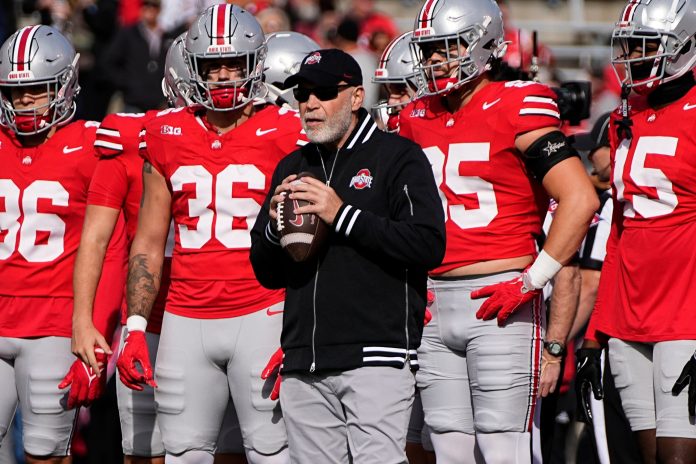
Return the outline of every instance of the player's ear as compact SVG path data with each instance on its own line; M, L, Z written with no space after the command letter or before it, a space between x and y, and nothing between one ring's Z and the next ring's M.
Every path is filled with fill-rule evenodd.
M365 91L363 86L357 86L354 90L351 96L352 111L356 111L361 108L364 100Z

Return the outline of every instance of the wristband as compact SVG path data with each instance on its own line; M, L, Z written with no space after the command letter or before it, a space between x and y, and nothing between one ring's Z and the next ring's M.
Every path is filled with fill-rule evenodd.
M128 316L126 325L128 330L128 332L139 331L145 332L147 325L148 321L144 317L137 315Z
M525 286L529 285L533 289L541 289L559 272L563 265L549 255L543 250L542 250L536 259L526 272Z

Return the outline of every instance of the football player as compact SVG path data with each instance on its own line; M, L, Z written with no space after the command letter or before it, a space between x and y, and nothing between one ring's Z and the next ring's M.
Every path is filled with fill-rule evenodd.
M89 347L94 361L91 365L75 359L70 348L73 290L72 286L73 266L81 232L90 180L96 164L93 146L97 122L72 121L75 111L75 98L79 90L77 72L78 56L70 42L55 29L42 25L25 27L14 33L0 48L0 109L4 126L0 131L0 242L0 400L0 438L6 434L18 404L22 415L24 448L27 462L70 462L70 443L78 406L90 404L103 390L105 375L100 375L106 362L108 346L125 285L125 236L122 224L116 230L104 262L103 278L95 282L95 329L105 341L103 345Z
M413 102L400 112L400 134L420 143L432 165L446 217L447 251L442 265L431 273L430 286L435 295L432 321L425 328L418 355L421 365L417 381L438 463L472 462L476 445L487 463L530 462L530 436L538 395L552 391L559 376L560 362L574 314L555 313L544 338L544 315L541 311L541 290L578 249L598 202L581 162L559 130L560 120L554 92L535 82L492 82L492 76L505 52L501 12L494 0L427 0L416 17L412 45L426 96ZM535 243L551 195L559 204L543 250L537 255Z
M410 43L412 36L412 32L407 32L390 42L382 54L377 68L372 79L373 83L383 86L388 96L387 101L382 101L372 107L372 112L381 129L390 132L398 132L399 113L404 107L418 96L418 73L414 67L414 61Z
M271 104L278 106L288 105L294 109L298 109L298 104L294 97L292 89L285 89L283 84L286 79L297 71L303 59L311 52L321 48L316 42L307 36L298 32L286 31L271 33L266 36L267 53L264 62L264 83L267 90L266 101Z
M263 31L250 13L234 5L222 4L205 9L188 31L185 48L186 57L193 84L192 97L196 105L171 112L147 123L143 151L143 201L129 263L127 327L130 333L144 330L160 285L163 255L170 219L174 219L175 235L171 277L158 352L155 399L168 463L211 463L225 406L231 393L240 424L247 458L250 463L280 463L288 461L286 432L277 401L269 399L273 378L267 384L258 375L280 342L284 292L263 289L255 278L249 260L250 234L277 162L298 145L301 127L296 111L271 105L259 110L253 100L262 94L262 75L265 50ZM148 363L143 337L133 338L135 362ZM134 382L155 384L151 372L142 374L129 364Z
M599 366L600 343L607 343L613 377L632 430L637 437L644 462L693 462L696 451L695 407L696 403L696 362L692 356L696 347L696 317L693 304L696 294L692 281L696 264L693 259L696 234L696 191L693 180L696 173L693 154L696 144L692 123L696 122L696 93L693 69L696 58L696 3L692 0L654 0L650 2L629 1L612 33L614 51L613 66L623 76L624 100L620 108L612 114L610 135L612 196L615 203L613 219L595 307L578 362L588 367L578 372L578 383L591 383L596 397L601 397Z
M93 327L91 302L102 263L104 243L108 241L120 211L124 211L129 245L134 237L142 189L142 159L139 155L139 144L144 123L161 112L151 111L144 114L119 113L107 115L97 132L94 148L100 156L90 187L83 234L75 266L75 287L76 301L73 319L73 352L88 363L92 362L90 347L98 345L104 349L108 349L99 333ZM155 410L154 391L150 385L140 386L127 377L117 384L117 395L121 425L123 451L126 463L160 463L164 461L164 449ZM188 72L183 55L185 34L181 34L171 45L166 58L162 90L172 108L191 104ZM155 363L164 304L167 293L173 236L169 236L170 244L165 253L163 282L145 334L152 365ZM226 415L216 456L217 462L244 462L243 449L234 410L231 406ZM132 344L120 354L119 366L132 360L131 350ZM121 350L125 339L125 308L124 304L121 337ZM228 456L232 452L242 456Z

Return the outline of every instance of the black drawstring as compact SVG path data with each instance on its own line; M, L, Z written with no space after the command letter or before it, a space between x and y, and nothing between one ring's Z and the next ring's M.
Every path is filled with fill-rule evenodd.
M631 127L633 123L629 114L629 104L628 100L631 90L626 84L623 83L621 93L621 120L617 121L617 134L620 141L624 139L632 139L632 134Z

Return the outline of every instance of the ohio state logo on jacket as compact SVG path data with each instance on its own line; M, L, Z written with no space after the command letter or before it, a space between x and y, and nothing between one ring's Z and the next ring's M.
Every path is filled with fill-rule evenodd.
M349 187L353 187L356 189L361 190L365 188L371 188L373 177L368 169L360 169L356 175L352 177Z

